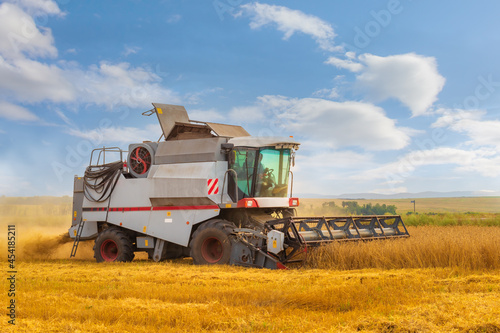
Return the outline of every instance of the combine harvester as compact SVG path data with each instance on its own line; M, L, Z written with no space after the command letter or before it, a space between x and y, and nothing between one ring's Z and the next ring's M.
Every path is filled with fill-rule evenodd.
M195 264L227 264L276 269L303 260L303 253L309 248L333 242L410 237L401 216L295 217L295 209L299 204L299 199L292 196L293 176L290 168L299 145L294 139L277 137L267 138L250 136L242 127L215 123L190 121L184 106L153 103L153 109L142 114L148 116L157 114L163 133L159 141L130 144L128 153L116 147L93 149L85 175L74 179L73 218L69 234L74 240L71 257L75 256L80 240L95 239L94 256L97 261L132 261L136 251L146 251L151 259L156 261L191 256Z

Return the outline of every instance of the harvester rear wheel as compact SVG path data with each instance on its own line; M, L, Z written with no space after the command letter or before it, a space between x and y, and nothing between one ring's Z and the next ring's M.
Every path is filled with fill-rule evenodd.
M223 220L212 220L202 224L194 233L190 245L190 254L193 259L194 264L201 265L228 264L230 259L232 246L231 237L232 229L236 227L230 222Z
M106 261L109 262L118 261L125 262L132 261L134 257L133 245L126 233L117 228L109 228L102 231L95 240L94 251L94 256L97 262L102 262Z

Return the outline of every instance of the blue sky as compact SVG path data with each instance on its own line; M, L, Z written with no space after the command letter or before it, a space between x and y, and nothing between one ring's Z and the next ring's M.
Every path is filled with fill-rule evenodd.
M500 39L499 3L492 1L473 2L392 0L378 1L282 1L254 2L239 0L189 1L133 1L14 0L0 2L0 196L71 195L73 174L82 174L88 162L91 149L98 146L117 146L127 149L129 143L158 139L161 130L155 119L141 116L154 102L185 105L191 119L243 125L253 136L292 136L302 143L294 169L296 193L336 194L362 192L391 193L431 191L474 191L486 195L498 193L500 182Z

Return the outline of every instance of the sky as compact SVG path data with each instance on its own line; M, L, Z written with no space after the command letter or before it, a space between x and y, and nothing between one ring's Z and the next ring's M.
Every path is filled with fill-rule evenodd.
M192 120L242 125L253 136L292 136L301 143L294 169L294 192L327 195L370 192L385 194L431 191L473 191L482 195L499 194L500 186L500 22L500 2L480 0L471 2L416 0L298 1L191 0L141 1L9 0L0 3L0 195L14 196L71 195L74 175L83 175L93 148L115 146L127 150L130 143L159 139L161 131L155 117L141 116L155 102L185 106Z

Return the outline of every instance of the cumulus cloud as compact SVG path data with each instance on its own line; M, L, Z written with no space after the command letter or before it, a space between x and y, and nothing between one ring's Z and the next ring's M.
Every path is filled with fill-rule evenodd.
M28 121L35 121L40 119L36 115L27 109L23 107L9 103L4 101L0 101L0 117L11 120Z
M394 162L370 169L352 177L351 179L362 180L385 179L389 181L397 181L405 178L411 175L417 168L432 165L448 165L446 164L456 165L456 171L473 171L487 177L497 177L500 173L500 168L498 168L500 157L495 151L485 149L470 151L454 148L444 147L434 149L413 151L403 156Z
M488 146L495 147L500 152L500 120L482 120L482 116L486 115L486 111L482 110L443 109L438 109L437 112L441 116L430 126L435 128L440 127L447 127L456 132L465 134L471 139L466 143L476 146Z
M54 45L54 40L50 29L46 28L38 28L35 23L34 19L27 13L17 6L11 3L5 2L0 5L0 55L7 60L24 58L25 56L36 57L56 57L58 52Z
M339 170L346 171L358 170L364 168L369 165L373 165L373 153L361 153L350 150L337 150L327 149L323 146L318 149L318 142L305 142L301 144L301 149L302 153L297 155L297 160L296 169L299 173L303 170L321 170L320 174L325 175L330 179L334 179L336 174L340 172Z
M372 104L359 102L338 102L315 98L306 98L302 99L268 95L259 97L255 106L243 107L235 109L241 112L245 111L250 116L254 111L260 118L264 114L271 119L276 119L275 130L284 129L294 134L323 142L335 148L350 147L356 146L369 150L389 150L400 149L408 145L412 133L408 129L397 126L395 121L387 117L383 109Z
M343 48L334 45L334 39L336 35L330 24L315 16L306 14L298 10L294 10L286 7L274 5L263 4L256 2L243 5L241 7L245 12L251 16L250 28L257 29L263 26L268 25L275 24L278 30L284 33L284 40L289 39L294 33L299 32L311 36L323 50L332 51L337 51Z
M0 77L3 77L0 81L0 96L12 98L25 102L39 102L48 100L55 102L66 102L74 100L75 96L75 90L71 82L72 77L66 78L66 74L62 69L55 65L48 65L34 60L22 58L11 61L3 61L0 56Z
M159 125L149 125L145 128L125 127L107 127L88 130L83 130L72 128L68 130L68 134L88 140L94 145L99 145L104 143L109 144L109 143L128 144L136 142L142 142L146 140L156 141L162 133Z
M167 100L175 104L180 100L176 93L169 89L162 87L160 77L144 68L132 66L128 63L115 63L103 62L83 69L79 64L61 61L57 64L49 64L42 62L40 58L56 58L58 54L50 29L37 27L33 18L34 13L43 13L49 15L63 15L55 2L46 0L19 0L0 4L0 78L0 97L9 101L9 109L13 108L16 101L24 103L36 103L46 101L60 103L78 103L99 105L110 109L117 106L143 107L152 101ZM26 120L30 117L26 111L17 113L17 117L10 116L10 120ZM137 48L130 47L125 50L126 55L137 52Z
M12 3L25 10L28 14L37 16L45 14L63 16L64 14L60 9L55 1L49 0L8 0L8 2Z
M337 88L336 89L335 87L330 89L326 88L315 91L312 95L315 97L331 99L336 99L340 97L340 95Z
M256 123L261 122L265 120L265 110L260 106L241 106L232 108L229 114L230 118L235 120L239 122L248 123Z
M426 57L412 53L396 55L384 57L368 54L364 54L359 57L360 62L365 66L357 77L357 86L368 95L369 99L377 102L392 98L398 99L412 111L413 116L417 116L425 114L437 99L437 96L444 86L446 80L438 73L436 59L432 57Z
M126 57L130 55L131 54L135 54L142 49L140 47L132 46L125 45L125 49L122 53L123 56Z
M91 65L88 69L83 69L79 67L69 67L65 69L64 74L68 79L72 78L73 84L76 91L75 100L79 102L99 105L104 106L110 109L117 106L138 107L143 107L154 101L168 100L172 103L176 103L180 100L176 93L171 90L161 86L161 78L157 75L141 67L134 67L125 62L116 64L106 62L102 62L98 65Z
M216 110L212 108L212 109L205 110L199 109L190 109L189 112L189 116L190 120L204 121L209 122L216 122L223 121L228 118L226 117L228 116L224 115Z
M329 64L337 67L338 68L346 69L352 72L359 72L363 69L363 65L361 63L353 61L352 59L341 59L337 57L331 56L324 63Z

